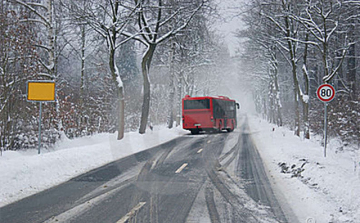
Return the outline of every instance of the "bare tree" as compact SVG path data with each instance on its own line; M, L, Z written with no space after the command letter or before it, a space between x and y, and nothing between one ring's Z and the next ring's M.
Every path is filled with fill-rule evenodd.
M34 105L26 102L23 96L25 93L24 83L28 80L36 77L41 68L39 61L40 58L35 46L36 42L36 37L33 31L34 27L32 23L26 23L20 22L28 16L27 12L22 10L17 10L12 1L0 1L0 43L1 47L0 56L0 151L11 149L14 150L22 148L31 148L33 145L32 140L37 137L32 133L36 128L33 122L34 115ZM26 136L23 132L27 132Z
M47 33L47 39L48 41L46 45L42 44L38 44L37 47L44 49L48 54L48 59L47 63L43 61L41 61L48 73L42 73L41 76L44 76L54 80L56 79L55 74L55 44L54 21L54 13L53 15L54 10L53 6L54 6L53 0L47 0L43 3L31 2L27 2L19 0L13 0L18 4L24 7L34 14L36 18L25 18L20 21L23 22L32 22L44 25L46 29Z
M90 4L85 9L74 2L72 2L72 9L76 15L77 19L85 21L90 26L101 36L105 39L107 43L109 56L109 66L113 82L117 90L119 107L118 120L118 134L117 139L119 140L124 137L124 128L125 124L124 111L125 107L124 88L122 80L116 64L116 50L123 44L127 42L130 38L121 38L122 31L123 33L127 25L130 21L131 16L135 13L137 6L129 12L123 7L119 1L106 0L103 4Z
M300 99L306 110L308 107L309 99L309 95L304 93L301 89L300 82L298 75L299 51L299 42L303 42L300 35L301 28L299 23L294 17L300 14L302 9L300 2L289 0L281 0L279 3L280 7L277 7L275 3L263 4L264 11L260 13L269 20L279 32L280 35L276 41L279 50L283 55L291 66L293 85L294 111L295 131L295 135L300 136L300 105L299 107ZM307 137L309 137L308 124L308 111L304 111L305 126L304 130ZM306 79L305 82L308 82L307 75L304 73L303 77ZM273 10L279 10L281 16L277 16L277 12ZM309 92L308 87L305 92ZM306 71L306 65L303 70Z
M323 64L324 70L323 80L326 84L331 81L337 73L341 66L344 60L349 44L348 42L345 42L341 50L341 55L340 59L336 64L335 58L330 57L330 41L335 38L336 32L339 28L339 24L341 21L341 15L336 12L340 12L342 7L342 2L333 0L327 1L323 0L319 0L314 2L310 1L307 2L308 4L306 8L306 17L295 17L312 35L315 39L315 42L311 42L307 41L305 43L312 44L316 46L320 52L322 57Z
M205 0L189 2L182 2L168 1L160 0L148 2L146 4L140 0L134 0L132 8L137 9L136 16L137 14L136 22L138 27L133 27L125 31L121 32L121 34L128 38L132 38L144 44L146 48L142 58L141 66L143 78L143 101L141 118L139 132L141 134L145 133L148 120L150 105L150 86L149 73L151 64L156 47L170 38L176 35L186 28L196 13L202 8L205 3Z
M175 61L175 48L176 46L174 42L171 42L171 46L169 62L169 89L168 108L168 121L167 119L168 128L172 128L173 127L174 117L174 106L175 86L175 69L174 65Z
M266 60L265 64L254 66L258 69L254 72L249 71L257 78L252 82L265 82L267 87L267 91L265 96L256 95L258 105L257 106L258 108L263 107L269 121L275 123L280 126L283 124L282 117L282 108L280 87L279 78L279 61L278 57L287 56L287 45L284 37L286 34L280 29L285 25L281 17L276 20L272 13L272 11L267 9L267 7L272 8L277 12L281 10L280 6L275 6L270 4L263 6L261 4L257 6L261 13L249 14L244 20L250 28L237 33L238 38L242 38L246 37L252 40L247 45L248 49L257 53L253 54L258 56L254 58L257 59ZM242 55L246 61L250 59L246 56ZM257 77L260 72L263 77ZM268 99L260 99L260 97L265 97ZM261 88L256 91L264 91ZM254 83L254 85L260 85L255 83Z
M354 129L354 125L349 124L357 121L347 109L359 103L350 100L357 100L353 93L358 85L357 78L357 67L356 38L359 34L358 27L358 12L360 1L338 1L332 0L328 1L322 0L298 1L291 0L261 1L254 0L250 2L244 17L250 27L246 30L248 39L246 53L254 55L255 63L264 62L269 58L262 56L258 56L258 45L265 49L275 44L276 49L270 49L269 54L276 55L279 68L279 76L282 81L281 85L282 99L288 110L289 106L289 85L283 82L288 80L288 70L292 75L292 100L295 110L295 134L300 135L300 109L303 109L304 137L310 138L310 123L313 130L319 131L321 124L318 120L320 112L319 102L311 96L321 82L332 83L337 88L338 96L332 104L330 111L330 118L332 114L347 114L348 125L343 125L335 121L331 125L340 135L345 131L339 129ZM261 97L256 97L257 107L272 113L271 104L266 104ZM258 90L264 93L265 85L261 85ZM347 105L341 109L337 105L343 103ZM310 101L314 102L310 108ZM347 64L342 63L347 59ZM273 54L279 52L281 54Z

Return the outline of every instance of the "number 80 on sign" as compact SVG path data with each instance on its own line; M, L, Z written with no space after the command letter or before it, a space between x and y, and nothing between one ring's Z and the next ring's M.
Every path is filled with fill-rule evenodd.
M333 86L328 84L323 84L319 86L317 90L317 96L319 99L320 100L324 102L329 102L334 99L335 95L335 90Z

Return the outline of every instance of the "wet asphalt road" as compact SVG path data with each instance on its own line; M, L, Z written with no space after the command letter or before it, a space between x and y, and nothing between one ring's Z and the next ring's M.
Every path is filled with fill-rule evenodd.
M287 222L281 207L275 197L271 188L260 158L248 129L245 119L235 132L230 133L187 135L168 142L159 146L124 158L86 173L60 185L7 206L0 208L0 222L8 223L41 222L73 222L118 223L133 222L140 223L229 222L235 223L242 222Z

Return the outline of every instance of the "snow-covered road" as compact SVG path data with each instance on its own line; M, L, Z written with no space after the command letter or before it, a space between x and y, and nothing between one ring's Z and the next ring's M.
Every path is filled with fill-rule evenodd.
M259 155L249 134L247 122L241 122L240 127L236 131L229 133L190 135L183 136L147 150L131 155L95 169L50 189L4 207L0 209L0 220L7 222L110 222L125 222L129 221L144 222L170 222L174 223L195 222L246 222L261 223L288 222L277 200L274 196Z
M292 131L284 127L278 127L256 117L249 116L250 133L253 137L268 173L267 173L277 196L282 202L287 204L289 212L292 212L294 219L300 222L351 222L355 223L360 221L360 169L359 163L360 157L358 148L344 145L339 141L335 139L330 140L327 157L323 158L323 149L320 144L321 137L316 136L310 140L304 140L293 135ZM54 149L45 151L39 156L35 151L18 152L10 151L5 151L0 159L0 178L3 183L0 184L0 207L56 185L95 168L120 158L160 144L188 133L180 128L169 130L165 126L157 127L143 136L136 133L127 133L124 140L117 142L115 134L103 134L72 140L66 139L58 143Z
M57 144L54 149L48 150L43 149L39 156L36 150L30 151L5 151L0 158L0 178L2 183L0 185L0 207L59 184L90 170L134 153L150 148L163 143L180 136L189 133L180 128L168 129L164 126L156 126L153 131L148 130L147 134L141 135L135 132L127 133L122 141L116 141L116 134L102 134L70 140L66 138Z

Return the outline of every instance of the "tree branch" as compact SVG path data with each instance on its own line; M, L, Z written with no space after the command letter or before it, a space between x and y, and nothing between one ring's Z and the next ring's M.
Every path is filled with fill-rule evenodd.
M50 27L51 25L47 19L38 12L37 11L37 10L32 7L27 3L19 0L15 0L15 2L23 6L35 14L42 20L45 25L46 23L46 26Z
M172 36L176 35L177 33L186 28L192 19L199 10L203 7L204 3L204 1L202 1L202 2L193 12L189 18L185 21L183 25L174 30L172 30L165 34L160 38L158 40L156 43L156 44L160 43L164 41Z

